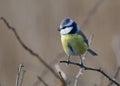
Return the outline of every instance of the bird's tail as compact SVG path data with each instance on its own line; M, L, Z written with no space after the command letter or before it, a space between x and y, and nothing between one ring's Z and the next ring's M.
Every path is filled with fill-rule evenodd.
M95 56L99 55L96 53L96 52L89 48L87 51L92 55Z

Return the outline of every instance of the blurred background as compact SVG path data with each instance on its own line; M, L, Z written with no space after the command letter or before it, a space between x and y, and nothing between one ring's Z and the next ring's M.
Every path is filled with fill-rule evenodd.
M81 27L81 29L86 35L89 38L91 34L95 34L91 46L91 48L95 50L98 54L97 58L90 55L88 55L85 64L90 67L101 68L109 75L113 77L117 69L120 64L120 11L120 0L0 0L0 16L6 18L10 25L16 28L16 30L24 43L31 49L35 52L39 54L49 65L55 69L55 64L58 63L61 68L65 73L67 77L70 81L71 85L74 83L75 75L78 73L79 67L71 65L67 68L65 64L59 64L59 61L67 59L63 51L61 44L60 36L57 30L62 19L66 17L70 17L78 23ZM44 86L37 78L37 76L41 76L43 80L51 86L60 86L59 82L53 74L41 63L33 56L26 51L20 44L11 30L8 29L4 23L0 20L0 86L11 86L15 85L16 74L18 70L18 66L20 63L24 64L26 70L23 81L23 86ZM79 86L106 86L110 83L105 77L100 74L96 72L90 71L84 71L84 73L79 79ZM72 61L76 61L80 58L71 58ZM61 54L62 51L62 56Z

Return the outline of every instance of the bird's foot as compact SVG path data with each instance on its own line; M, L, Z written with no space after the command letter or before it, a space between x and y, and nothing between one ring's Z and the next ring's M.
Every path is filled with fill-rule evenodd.
M83 65L83 60L81 58L80 62L81 68L82 68L84 64Z
M66 65L67 67L70 63L70 60L68 58L67 61Z

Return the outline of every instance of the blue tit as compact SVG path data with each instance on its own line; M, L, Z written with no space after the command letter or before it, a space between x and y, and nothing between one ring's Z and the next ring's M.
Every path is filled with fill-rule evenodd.
M93 50L89 48L88 41L88 40L84 34L81 30L80 28L75 21L70 18L66 18L62 20L60 24L60 26L58 30L60 32L62 45L64 50L68 57L68 62L71 55L72 56L80 56L82 55L87 51L94 56L98 55L97 54L97 53L93 51Z

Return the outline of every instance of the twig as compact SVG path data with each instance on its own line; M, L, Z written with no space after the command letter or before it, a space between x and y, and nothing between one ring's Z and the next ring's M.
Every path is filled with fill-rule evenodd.
M86 17L81 26L81 28L85 27L88 23L90 19L95 13L97 10L101 5L104 0L98 0L95 5L96 6L92 6L94 7L90 10L89 11Z
M82 66L81 64L69 61L69 64L77 65L78 66L84 69L85 70L97 71L98 72L105 76L105 77L118 86L120 86L120 84L114 79L107 75L104 71L99 68L100 69L88 67L83 64ZM60 63L68 63L67 61L60 61Z
M84 69L80 68L78 73L75 78L75 81L74 86L78 86L78 80L80 76L81 74L82 76L82 70Z
M60 68L59 64L55 64L56 71L58 72L59 76L61 79L63 86L68 86L67 83L68 85L67 81L67 78L65 72Z
M20 75L23 67L25 66L23 64L19 64L18 71L16 78L16 85L14 86L18 86L19 84Z
M43 60L41 56L40 56L26 45L27 44L24 44L17 32L15 28L11 26L10 25L4 17L1 17L1 20L5 23L8 28L8 29L12 30L15 36L23 48L27 51L32 55L36 57L39 61L40 62L47 68L48 68L57 79L60 79L58 74L54 71L54 69L50 66Z
M59 64L55 64L55 68L56 70L59 74L60 76L61 74L60 79L61 77L62 75L62 78L65 80L67 80L66 74L65 73L61 68Z
M60 71L59 73L60 77L62 81L63 86L68 86L66 82L66 79L65 81Z
M115 74L114 78L116 79L118 77L120 70L120 66L119 66ZM110 82L107 86L111 86L113 83L114 82Z
M88 45L90 46L92 42L94 35L95 34L91 34L91 36L89 38Z
M41 81L44 85L45 86L50 86L39 76L37 77L39 81Z
M22 86L24 77L26 71L24 69L23 72L21 76L21 79L20 86Z

